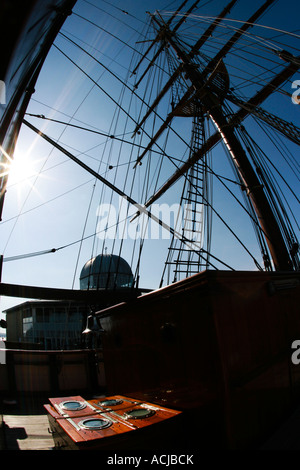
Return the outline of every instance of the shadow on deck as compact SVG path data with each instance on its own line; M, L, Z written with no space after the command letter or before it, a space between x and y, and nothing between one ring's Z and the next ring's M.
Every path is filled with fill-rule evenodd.
M49 432L49 425L46 411L44 410L43 405L46 402L45 399L39 399L31 397L23 397L18 400L3 400L3 432L4 450L52 450L54 447L54 442L52 436Z

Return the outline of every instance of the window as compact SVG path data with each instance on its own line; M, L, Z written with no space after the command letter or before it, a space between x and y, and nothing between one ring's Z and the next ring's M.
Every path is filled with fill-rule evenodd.
M23 316L23 326L22 324L23 330L23 337L28 339L29 337L32 338L33 336L33 319L32 314L31 316L27 316L24 318Z
M40 323L43 322L43 308L36 308L36 322Z

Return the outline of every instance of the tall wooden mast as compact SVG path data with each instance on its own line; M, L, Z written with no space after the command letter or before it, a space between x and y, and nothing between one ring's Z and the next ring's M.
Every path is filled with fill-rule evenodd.
M228 43L222 49L216 58L212 59L202 73L192 60L195 50L195 46L190 53L184 50L173 31L158 15L153 15L152 19L157 26L159 31L158 35L164 43L168 43L172 47L180 61L181 71L190 79L192 86L179 101L181 106L190 99L192 92L196 95L198 90L205 89L205 93L201 93L201 102L207 114L213 122L217 130L217 140L223 140L227 147L234 163L243 182L256 213L273 261L275 270L288 271L293 269L290 254L263 187L243 147L235 133L235 127L236 121L227 119L222 110L222 102L210 88L206 86L208 74L216 67L218 62L226 55L232 45L259 16L262 12L272 4L273 0L268 0L234 35ZM175 114L171 113L150 143L149 149L172 119ZM153 202L153 198L146 203L147 207ZM291 67L295 71L293 64L289 65L289 73ZM265 98L262 94L259 101ZM265 97L268 94L266 86ZM158 103L154 103L153 109Z

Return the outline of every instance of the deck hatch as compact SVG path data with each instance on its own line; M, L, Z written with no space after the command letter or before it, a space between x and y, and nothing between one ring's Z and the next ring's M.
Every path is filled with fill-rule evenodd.
M84 402L79 401L75 400L70 400L63 402L59 405L61 409L69 411L76 411L84 409L86 407L86 403Z
M147 418L154 415L156 411L148 408L137 408L128 411L127 410L125 414L127 418L136 419L142 419Z
M97 404L100 406L115 406L123 403L123 400L119 399L107 399L109 400L102 401Z
M95 430L104 429L112 425L112 421L100 418L90 418L82 420L78 423L81 428L87 429L92 431Z

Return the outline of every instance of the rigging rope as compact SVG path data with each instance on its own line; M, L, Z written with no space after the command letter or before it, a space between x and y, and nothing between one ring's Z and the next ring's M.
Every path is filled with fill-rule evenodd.
M17 259L21 259L27 257L38 256L50 253L53 253L59 250L80 242L84 240L93 236L95 237L95 236L96 231L94 234L87 237L82 236L81 240L76 241L78 242L73 242L57 249L46 250L39 252L34 253L30 253L23 255L18 256L4 259L4 261L11 261ZM102 135L108 139L105 143L105 145L106 145L108 141L117 140L121 142L121 144L125 143L129 143L130 142L118 136L106 134L106 133L90 129L85 128L81 126L77 126L72 124L67 124L68 126L84 130L89 132L93 132L96 134ZM165 151L165 147L164 147L162 152L158 152L154 150L151 151L158 153L162 155L167 157L172 163L176 165L174 162L176 159L167 155L166 155ZM230 181L229 179L216 174L211 168L208 168L208 172L209 170L215 177L229 181ZM114 168L117 168L122 165L127 165L127 171L128 173L129 165L128 163L124 163L117 165L114 166ZM143 188L144 189L146 195L148 189L149 179ZM125 110L119 106L120 102L115 101L115 102L118 106L119 112ZM64 122L52 119L49 119L50 120L54 122L66 125ZM133 143L134 146L138 146L141 148L145 148L145 147L136 143ZM132 119L131 115L127 112L127 121L130 117ZM43 116L39 115L41 116L35 115L35 117L39 117L41 118L48 119ZM162 166L162 160L164 159L161 159L158 163L158 165ZM86 227L86 223L87 219L86 218L83 234L84 235ZM79 15L76 16L78 16L91 23L90 21L85 18L84 18ZM62 54L66 56L57 46L55 46ZM62 34L65 38L72 42L67 36ZM126 176L124 183L124 192L125 190L125 184L127 180ZM237 184L241 186L243 185L239 182L234 182ZM71 62L78 67L69 57L67 58L72 61ZM87 4L88 3L92 5L93 4L92 3L85 0ZM157 181L158 183L158 178L159 172L157 172ZM150 165L150 157L147 163L148 164ZM253 77L256 79L259 77L254 75ZM78 47L80 47L75 42L73 43ZM95 82L94 86L98 86L99 85ZM129 133L123 133L122 135L124 136ZM120 79L116 76L118 75L114 75L119 81ZM110 34L109 32L104 30L106 33ZM129 45L128 44L122 41L127 46ZM257 261L253 258L255 263L257 263ZM247 208L244 207L244 211L245 209L247 212ZM124 12L123 10L119 9L120 11ZM113 35L115 38L119 40L119 38L117 38ZM250 212L247 214L251 216ZM140 249L141 249L142 244L141 242ZM93 80L90 76L89 79ZM96 9L96 5L93 5ZM231 53L235 55L235 52ZM101 90L105 93L103 89ZM242 79L240 78L242 77L237 77L238 78ZM232 183L234 181L232 180L231 180ZM104 3L108 3L110 2L106 2ZM259 78L261 79L261 75ZM259 66L261 65L256 64ZM126 221L128 218L127 216ZM124 82L123 85L125 85ZM132 144L131 141L130 144ZM257 223L256 220L255 223ZM131 91L134 93L132 90ZM116 179L116 174L115 177Z

